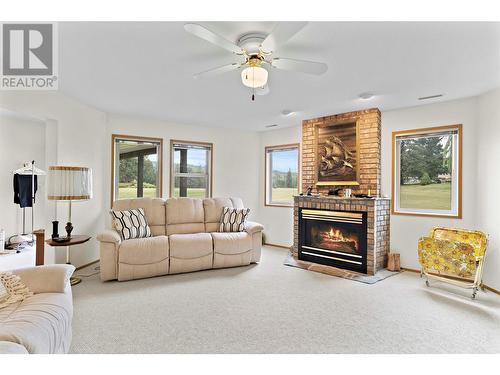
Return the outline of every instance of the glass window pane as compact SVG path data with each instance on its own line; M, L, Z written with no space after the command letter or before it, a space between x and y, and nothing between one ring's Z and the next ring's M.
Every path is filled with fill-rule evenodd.
M452 164L454 149L452 134L438 136L434 135L407 138L399 141L400 153L400 199L399 204L400 208L409 209L452 210Z
M118 187L115 191L118 193L115 199L123 199L141 197L159 197L159 183L158 144L151 142L144 142L124 140L118 140L116 144L116 154L118 167L116 174Z
M189 149L187 155L188 173L199 173L208 174L208 153L206 149L200 149L194 148L196 149Z
M208 196L207 181L207 177L192 177L176 176L174 179L174 191L173 196L176 197L204 198Z
M298 194L298 149L277 150L271 151L271 171L269 171L271 184L271 203L289 203L293 202L293 196Z
M174 155L173 159L174 165L174 173L179 173L180 171L181 149L174 149Z
M193 173L208 174L208 167L209 151L207 148L191 147L187 146L185 147L178 147L174 148L174 156L173 160L174 164L174 173Z

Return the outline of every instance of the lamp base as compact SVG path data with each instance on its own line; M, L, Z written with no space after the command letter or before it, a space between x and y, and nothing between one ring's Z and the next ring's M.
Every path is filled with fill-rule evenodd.
M59 221L55 220L57 221L52 221L52 226L53 228L51 237L52 239L60 237L59 236L58 229Z
M73 231L73 227L71 222L67 222L66 227L65 225L65 229L67 233L67 238L71 238L71 232Z

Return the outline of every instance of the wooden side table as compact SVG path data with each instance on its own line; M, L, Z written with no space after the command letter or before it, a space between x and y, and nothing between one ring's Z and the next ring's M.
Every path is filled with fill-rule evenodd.
M86 235L72 235L69 241L63 242L56 242L51 239L47 239L45 242L49 245L55 247L61 247L66 246L66 264L70 264L70 247L74 245L82 244L90 240L93 237ZM83 280L80 278L71 276L70 283L72 286L78 284Z

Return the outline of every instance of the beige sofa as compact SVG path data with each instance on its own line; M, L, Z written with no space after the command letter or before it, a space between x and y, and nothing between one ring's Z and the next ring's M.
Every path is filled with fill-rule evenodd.
M113 210L124 210L138 208L143 208L153 236L148 238L134 239L121 241L119 234L113 230L108 230L96 236L100 243L100 274L102 280L112 280L116 279L120 281L203 270L208 269L241 266L256 263L260 260L261 252L263 226L253 222L246 222L245 232L227 233L218 233L219 221L224 207L244 208L242 200L238 198L209 198L205 199L185 198L156 199L148 198L139 198L115 201L113 206Z
M13 271L34 294L23 301L12 304L0 309L0 354L43 354L68 353L72 337L72 324L73 308L71 287L69 280L75 269L73 265L45 265L47 266L30 267Z

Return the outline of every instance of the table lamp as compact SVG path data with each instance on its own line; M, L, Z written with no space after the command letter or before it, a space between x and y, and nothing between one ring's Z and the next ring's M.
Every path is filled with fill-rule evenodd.
M69 201L69 210L68 221L66 226L67 238L71 238L71 233L73 229L73 226L71 222L71 213L72 201L77 201L88 200L92 198L92 169L85 167L57 166L50 166L48 172L48 188L47 195L49 200L62 201Z

